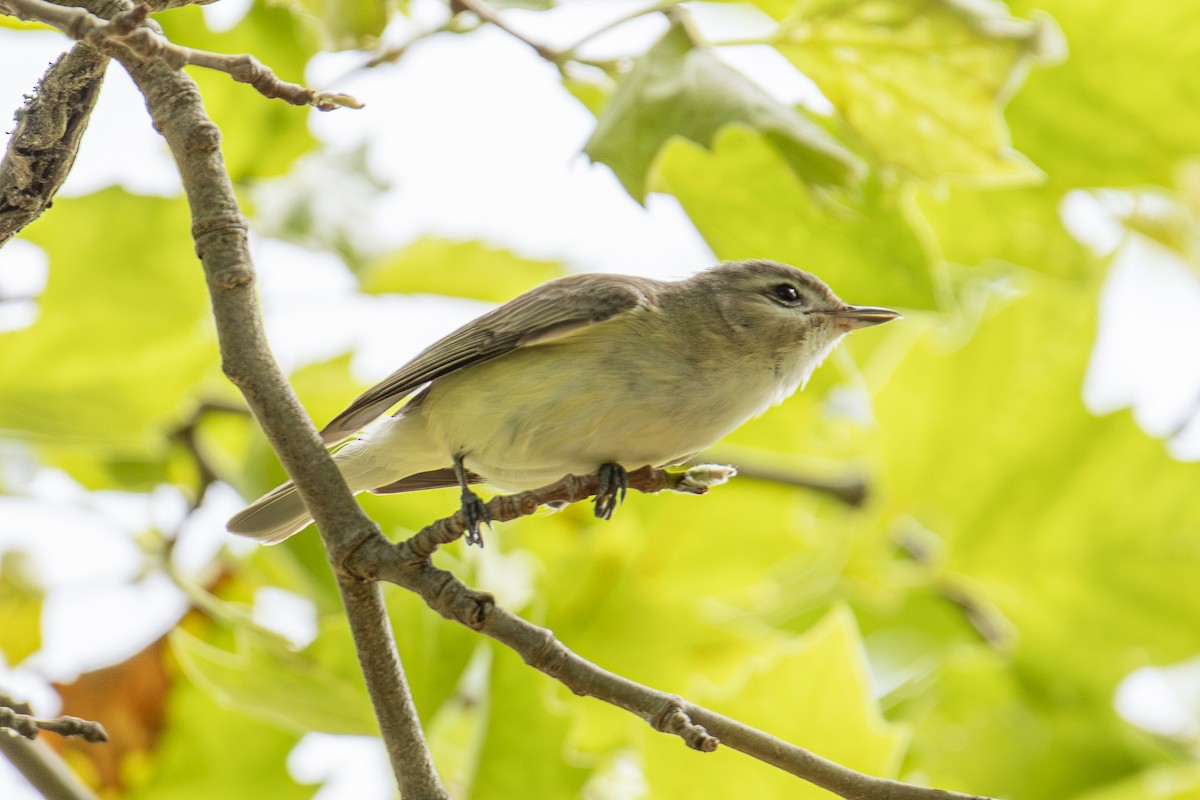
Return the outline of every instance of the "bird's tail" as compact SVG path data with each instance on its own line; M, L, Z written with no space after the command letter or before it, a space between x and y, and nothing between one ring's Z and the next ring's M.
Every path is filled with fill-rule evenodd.
M227 531L256 539L265 544L277 544L306 527L313 520L293 483L289 481L257 500L245 509L233 516L227 523Z
M405 447L396 447L395 429L389 428L383 431L382 441L365 437L351 441L335 451L333 457L348 486L353 493L389 486L415 474L427 472L441 460L437 454L427 455L425 450L417 446L417 458L405 458L414 448L412 442L423 443L409 432L404 440ZM271 491L231 518L226 527L230 532L256 539L265 544L274 544L284 540L306 527L313 520L293 483L289 481ZM422 483L419 487L407 487L390 491L430 487ZM446 485L444 481L435 485Z

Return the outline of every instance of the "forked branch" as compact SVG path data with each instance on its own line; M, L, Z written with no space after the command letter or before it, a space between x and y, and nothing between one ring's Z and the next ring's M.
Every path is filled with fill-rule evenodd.
M249 84L266 97L283 100L294 105L306 105L325 111L341 107L362 108L361 102L345 94L320 92L280 79L254 56L221 54L191 48L172 43L146 21L152 7L142 2L107 21L81 8L65 7L41 0L0 0L0 11L24 20L41 22L53 26L72 38L86 43L115 56L114 47L144 59L159 59L175 70L191 65L228 73L234 80Z

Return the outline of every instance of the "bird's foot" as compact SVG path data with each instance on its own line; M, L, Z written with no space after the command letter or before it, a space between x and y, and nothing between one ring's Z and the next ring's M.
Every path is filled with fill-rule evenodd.
M465 528L465 539L468 546L475 544L482 549L484 543L480 530L480 526L485 523L491 529L491 518L486 505L469 487L468 472L465 467L463 454L456 454L453 463L454 472L461 491L461 507L463 520Z
M485 524L491 529L491 517L486 504L480 497L470 490L464 489L461 498L461 507L465 529L465 540L468 546L476 545L482 548L484 543L480 528Z
M607 520L611 518L615 509L625 498L628 486L628 473L621 465L614 463L606 463L601 466L597 472L598 486L594 502L594 513L596 517Z

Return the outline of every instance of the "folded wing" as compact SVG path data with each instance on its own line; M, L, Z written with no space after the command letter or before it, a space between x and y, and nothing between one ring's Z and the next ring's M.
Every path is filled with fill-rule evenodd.
M547 342L589 326L602 323L643 307L653 307L655 283L618 275L586 274L562 278L534 289L476 319L430 346L405 365L357 398L321 431L325 443L335 443L351 435L428 382L467 366L496 358L521 347Z

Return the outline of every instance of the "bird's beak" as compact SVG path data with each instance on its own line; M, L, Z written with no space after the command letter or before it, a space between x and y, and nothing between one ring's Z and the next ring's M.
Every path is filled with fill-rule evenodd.
M900 313L890 309L879 307L857 306L847 306L841 309L829 312L830 316L836 319L849 331L870 327L903 317Z

